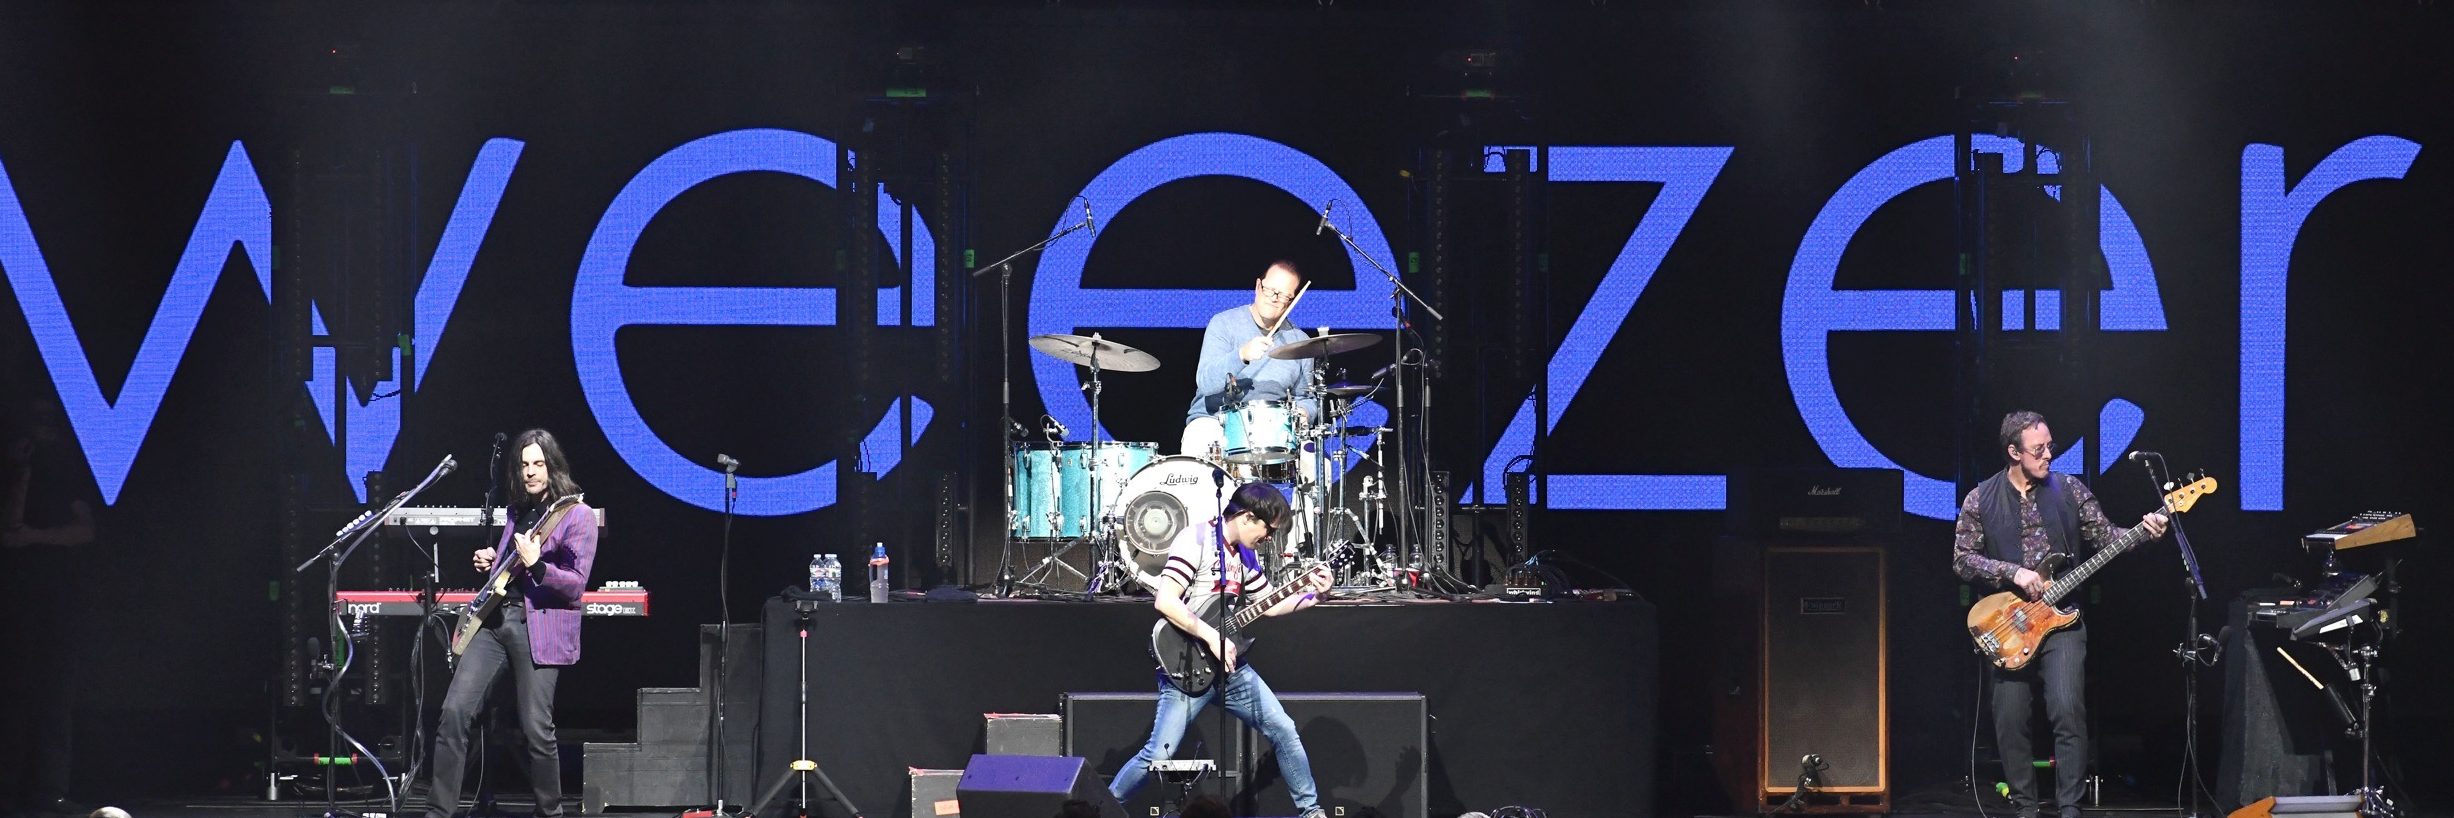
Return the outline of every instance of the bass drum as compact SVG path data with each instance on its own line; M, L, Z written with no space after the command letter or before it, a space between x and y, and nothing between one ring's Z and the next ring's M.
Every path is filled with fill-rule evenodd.
M1221 468L1202 458L1179 455L1160 458L1141 468L1127 481L1119 498L1118 513L1123 523L1116 541L1122 559L1135 565L1144 583L1164 567L1169 547L1181 531L1216 517L1228 494L1232 493L1237 483L1227 480Z

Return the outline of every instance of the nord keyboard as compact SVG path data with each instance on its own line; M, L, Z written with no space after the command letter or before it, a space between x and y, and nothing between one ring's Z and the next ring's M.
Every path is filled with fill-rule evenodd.
M406 590L342 590L335 599L341 613L348 616L417 616L423 613L418 601L418 592ZM585 616L643 617L649 615L649 592L640 588L610 588L583 592L580 606ZM474 590L452 590L439 593L439 608L448 613L456 613L474 597Z
M485 528L484 509L472 507L426 507L412 506L399 509L387 521L387 525L407 527L448 528ZM600 507L592 507L599 529L606 525L606 510ZM496 518L498 526L506 516L498 512Z
M2325 548L2340 551L2381 543L2411 538L2417 535L2418 530L2410 514L2385 511L2364 511L2339 524L2304 536L2302 540L2304 547L2310 549Z

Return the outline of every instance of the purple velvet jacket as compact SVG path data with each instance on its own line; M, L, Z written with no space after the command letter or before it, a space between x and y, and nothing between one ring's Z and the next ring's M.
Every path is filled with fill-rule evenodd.
M543 541L537 564L513 567L513 586L521 592L525 604L532 658L538 666L565 666L575 664L581 655L582 593L588 581L596 553L598 530L595 511L584 502L574 503ZM503 558L518 559L512 543L513 527L507 525L496 552Z

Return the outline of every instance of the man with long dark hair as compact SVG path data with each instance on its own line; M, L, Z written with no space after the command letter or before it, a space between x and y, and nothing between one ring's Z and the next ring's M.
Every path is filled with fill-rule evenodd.
M507 672L514 682L537 816L562 816L559 749L551 710L559 671L580 658L581 597L595 558L597 531L595 512L583 503L559 442L545 429L529 429L512 440L516 461L505 476L521 490L509 505L505 532L496 547L475 550L471 564L482 574L490 573L499 558L514 561L503 569L511 579L511 591L462 654L445 697L437 732L427 816L446 818L458 808L471 723L482 710L493 683Z
M1260 674L1235 653L1234 643L1197 612L1208 610L1230 610L1246 596L1267 591L1272 583L1255 550L1274 536L1290 517L1286 496L1269 483L1243 484L1226 502L1222 515L1203 524L1186 527L1170 546L1166 564L1155 578L1147 580L1154 594L1154 606L1166 623L1202 643L1218 663L1219 679L1198 696L1185 694L1161 672L1157 685L1159 696L1153 731L1145 745L1115 776L1109 790L1120 801L1127 800L1148 778L1150 762L1172 758L1191 720L1214 700L1270 740L1292 800L1305 818L1322 816L1308 758L1295 725ZM1263 615L1280 616L1310 607L1317 599L1313 592L1286 597ZM1327 589L1333 578L1328 566L1317 565L1296 581L1307 587Z

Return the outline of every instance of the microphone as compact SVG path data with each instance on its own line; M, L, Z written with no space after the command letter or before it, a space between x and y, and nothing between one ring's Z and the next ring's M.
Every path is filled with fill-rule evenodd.
M1397 370L1400 365L1396 363L1392 363L1376 370L1369 376L1368 380L1375 381L1381 380L1393 371Z
M447 454L437 468L437 477L447 475L456 470L457 466L456 458Z
M1043 433L1062 438L1070 434L1069 428L1051 416L1044 417L1045 423L1043 427Z
M2148 458L2152 457L2161 460L2162 456L2157 452L2141 450L2135 450L2126 455L2124 459L2145 464Z
M1091 205L1086 197L1083 201L1083 209L1085 220L1084 225L1086 229L1096 230L1096 227Z
M1331 211L1334 207L1335 201L1334 199L1325 205L1321 212L1321 218L1316 227L1315 235L1318 236L1329 226L1329 220Z
M734 458L728 455L719 453L716 458L716 463L728 473L735 472L739 467L739 462Z

